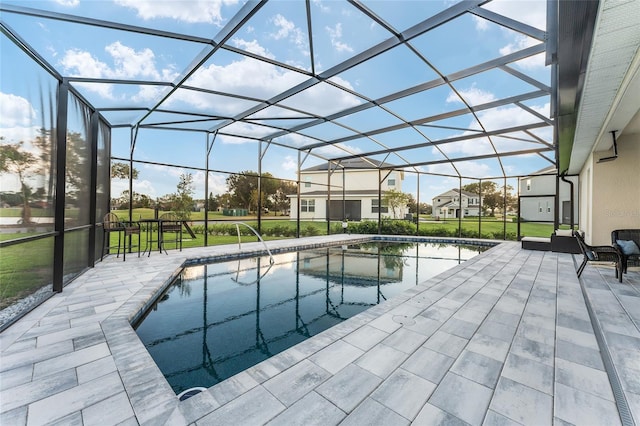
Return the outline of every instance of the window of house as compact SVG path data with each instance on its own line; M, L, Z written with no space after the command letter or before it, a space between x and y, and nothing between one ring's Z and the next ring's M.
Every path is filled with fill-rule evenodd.
M467 209L465 209L464 212L465 215L469 215L469 210Z
M439 202L442 200L439 198L436 200Z
M301 212L315 212L315 200L307 200L303 199L302 201L301 199Z
M542 213L543 210L542 209L541 203L538 203L538 208L540 213Z
M311 177L305 177L305 187L311 187Z
M526 184L526 190L529 191L531 190L531 179L527 179Z
M547 202L547 212L550 213L551 211L550 205L548 201Z
M389 186L395 186L396 182L395 175L391 174L387 180L388 187Z
M388 213L388 205L383 199L382 203L382 207L380 208L379 207L379 200L377 199L373 199L372 201L372 205L371 212L374 213L378 213L380 209L381 213Z

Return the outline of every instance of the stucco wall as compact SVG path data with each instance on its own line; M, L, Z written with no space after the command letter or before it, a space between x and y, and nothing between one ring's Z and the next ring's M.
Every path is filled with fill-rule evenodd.
M521 211L519 216L528 221L553 221L554 213L554 205L555 201L554 197L541 197L544 195L555 194L556 190L556 175L546 175L544 176L533 176L520 179ZM571 217L570 212L563 212L563 202L571 200L571 186L564 181L560 181L559 188L559 202L558 219L560 223L564 223L563 216ZM574 176L570 176L565 179L573 182L574 198L574 223L579 224L579 216L578 207L580 197L578 183L578 177ZM527 181L531 181L531 186L529 190L527 188ZM539 198L529 198L537 195L541 195ZM548 212L548 202L552 211Z
M618 156L617 160L601 163L597 163L598 158L610 156L611 152L595 152L586 163L581 173L581 193L584 197L581 209L581 225L585 219L583 228L587 234L587 241L594 245L611 244L610 234L613 229L634 228L640 228L640 134L622 135L618 140Z
M379 175L377 170L348 170L344 177L345 190L378 190L378 181ZM319 171L317 172L301 172L301 193L312 191L326 190L327 180L327 171ZM398 191L402 191L402 181L403 175L399 172L393 172L382 182L382 191L393 189ZM343 184L343 172L339 170L332 173L331 178L332 191L340 192ZM388 185L389 178L395 179L395 185ZM310 188L304 184L308 182L312 183ZM387 173L383 172L382 177Z

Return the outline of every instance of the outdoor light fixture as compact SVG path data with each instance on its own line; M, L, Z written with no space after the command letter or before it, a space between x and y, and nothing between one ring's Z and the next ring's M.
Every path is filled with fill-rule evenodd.
M617 147L616 134L615 136L616 131L615 130L610 132L612 134L613 140L613 156L606 157L599 159L597 163L599 163L611 161L615 160L618 156Z

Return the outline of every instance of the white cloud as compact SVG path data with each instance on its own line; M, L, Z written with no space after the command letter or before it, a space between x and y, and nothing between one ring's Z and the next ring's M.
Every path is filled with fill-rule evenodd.
M270 21L278 28L278 32L272 33L272 37L277 40L284 39L288 38L290 34L296 30L295 24L291 21L287 20L283 15L277 14Z
M58 4L65 7L75 7L79 5L81 1L77 0L55 0L57 4Z
M22 127L19 126L15 127L0 127L0 135L3 139L3 143L15 143L23 141L25 142L29 141L34 140L38 133L38 126L26 127ZM28 150L31 145L29 143L28 147L24 147Z
M340 143L336 144L327 145L314 149L313 153L320 155L324 157L330 158L342 156L350 154L358 154L363 152L360 148L353 147L347 144Z
M475 23L475 26L476 30L481 31L485 31L489 29L490 28L489 23L490 22L485 19L474 15L472 17Z
M277 141L282 143L296 148L310 144L313 144L318 142L317 140L310 138L306 136L294 133L290 133L282 136L276 139Z
M299 28L291 21L287 20L284 16L278 14L273 17L271 21L278 29L276 32L271 34L271 37L276 40L287 39L306 55L309 53L306 47L306 39L303 31Z
M486 131L490 131L530 124L539 121L539 119L523 109L515 106L490 109L477 113L478 118L483 125ZM448 155L458 154L471 156L487 154L494 152L486 138L483 137L439 145L440 149ZM532 109L543 115L548 114L549 110L549 103L538 107L532 107ZM551 128L546 132L538 133L539 136L551 142ZM519 149L517 141L510 142L511 150ZM476 132L464 132L459 136L471 135ZM433 154L437 153L436 148L433 148ZM471 125L475 125L474 121Z
M253 40L249 41L242 39L238 38L234 38L232 41L235 47L239 48L251 53L271 59L275 59L275 56L268 51L267 49L260 45L257 40Z
M339 89L326 83L319 83L291 97L283 102L285 105L305 111L309 111L318 115L327 115L361 104L362 100L348 92ZM330 80L341 86L353 90L352 85L347 81L339 77L334 77Z
M159 79L160 75L155 67L155 56L152 50L147 48L136 51L133 48L123 45L119 41L106 46L105 50L113 59L115 67L108 70L109 77L121 78L136 77L143 77L153 79Z
M497 98L491 93L482 90L477 88L474 83L471 88L459 90L458 92L467 103L473 106L493 101ZM452 91L447 98L445 102L450 103L455 102L462 103L462 100Z
M146 20L164 18L168 18L191 23L211 23L221 27L225 21L222 15L222 7L225 5L232 5L238 3L238 0L201 0L179 1L133 0L115 0L116 4L136 10L138 16Z
M37 156L41 154L40 150L31 143L38 136L42 125L37 118L37 111L34 109L29 100L17 95L0 92L0 136L2 139L2 143L9 143L14 144L20 142L24 142L22 149ZM5 175L3 179L8 178Z
M213 192L214 195L222 194L227 192L226 175L221 174L209 173L209 192ZM208 193L207 196L208 198Z
M321 0L312 0L312 3L321 11L325 13L327 13L331 11L330 7L326 6L324 2Z
M488 164L475 161L467 161L462 163L455 163L456 166L463 175L472 176L480 178L497 174L493 172ZM456 174L452 166L448 164L437 164L433 165L429 165L427 170L431 173L452 174ZM443 192L451 188L448 186ZM457 179L455 183L457 188Z
M303 74L277 67L268 63L247 58L243 58L225 65L211 64L198 70L188 81L189 85L230 93L268 99L308 79L308 77ZM326 84L317 84L310 88L284 101L285 105L303 110L308 109L312 106L313 112L319 114L338 111L359 104L363 102L349 93ZM219 97L212 96L208 94L192 92L186 93L175 93L172 98L185 102L200 109L212 111L223 114L234 115L248 107L246 101L229 98L221 102ZM249 42L237 40L235 42L246 46L251 45L255 51L262 49L256 41ZM347 88L353 89L352 85L345 80L338 77L331 80ZM285 116L293 113L284 111Z
M131 97L132 102L140 103L149 102L160 98L162 94L171 90L167 87L155 86L141 86L137 94Z
M494 152L491 146L486 138L476 138L472 139L449 143L439 145L440 150L448 156L460 156L458 155L472 156L490 154ZM433 153L439 152L434 148Z
M60 64L67 75L95 78L143 79L157 81L162 79L167 80L173 80L177 74L173 67L158 70L155 63L155 56L152 50L147 48L138 51L117 41L106 46L104 50L112 60L112 66L93 56L90 52L77 49L68 49L60 60ZM113 84L79 84L91 91L97 93L106 99L114 99ZM137 99L148 99L163 88L148 88L143 86L137 95Z
M129 188L128 180L122 179L112 178L111 181L111 194L113 198L114 198L118 197L122 195L123 191L127 190L128 192Z
M134 184L134 191L138 193L147 195L150 197L154 198L158 196L155 190L153 182L146 180L136 180ZM124 180L127 184L127 190L128 188L128 181Z
M542 30L546 29L546 0L494 0L482 7L499 14L516 20ZM507 45L500 49L500 54L505 55L531 46L540 43L540 41L506 30L503 30L508 33L511 40ZM518 62L517 65L525 69L544 67L544 55L538 55ZM485 31L490 28L489 21L475 16L473 17L477 31Z
M325 27L330 39L332 46L339 52L353 52L353 48L352 48L347 44L341 41L342 35L342 27L341 23L336 23L336 25L332 28L328 26Z
M36 116L36 112L28 100L22 97L11 94L0 92L0 127L7 128L19 126L23 127L27 126L31 126Z
M295 26L294 22L288 20L280 14L276 14L271 20L277 29L276 32L271 34L271 37L277 40L284 39L292 38L294 40L298 39L301 35L301 30Z
M65 71L71 76L80 76L92 78L97 78L105 76L109 72L109 68L107 64L100 61L93 57L90 52L84 51L77 49L71 49L66 51L64 57L60 60L60 64L63 66Z
M297 159L292 156L285 156L283 160L281 165L281 169L285 171L297 171Z
M535 45L540 43L539 41L525 36L517 36L514 41L501 48L499 51L501 55L506 55ZM545 68L545 55L542 53L521 60L516 62L516 65L525 69Z
M480 112L478 115L480 122L484 125L486 130L490 131L509 127L513 127L521 125L528 124L539 121L539 119L523 109L516 106L491 109ZM549 104L538 107L534 106L530 108L543 115L549 112Z
M251 137L259 138L274 132L276 130L262 126L244 122L237 121L224 128L224 131L229 133Z
M494 12L516 20L537 28L542 29L546 29L546 12L547 0L494 0L482 7Z
M214 64L199 69L188 81L188 85L225 92L250 96L258 98L269 98L305 80L307 76L291 71L282 69L267 63L246 58L221 66ZM234 115L247 107L247 101L230 98L221 103L219 98L203 93L194 92L182 93L178 92L172 98L185 102L200 109L213 111L224 114Z

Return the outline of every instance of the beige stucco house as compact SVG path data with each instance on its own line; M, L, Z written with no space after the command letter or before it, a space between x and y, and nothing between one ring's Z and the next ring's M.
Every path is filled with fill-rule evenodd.
M290 195L291 204L290 215L291 219L297 219L299 210L301 220L342 220L357 221L369 219L377 220L379 215L384 218L404 218L408 210L405 206L394 209L387 206L383 198L385 192L392 190L401 192L404 175L403 171L393 171L378 169L386 165L371 159L350 159L342 162L338 165L332 164L323 164L305 169L300 171L300 209L298 209L298 198L297 194Z
M478 194L454 188L432 198L432 215L434 219L463 218L467 216L480 216L480 198Z
M566 34L558 47L559 73L581 69L580 80L559 80L558 95L559 120L558 127L559 171L579 175L579 226L585 233L585 241L595 245L611 245L611 231L615 229L640 228L640 32L638 28L638 1L603 0L599 2L591 42L584 43L585 38L578 32ZM580 8L582 4L567 2L566 6Z

